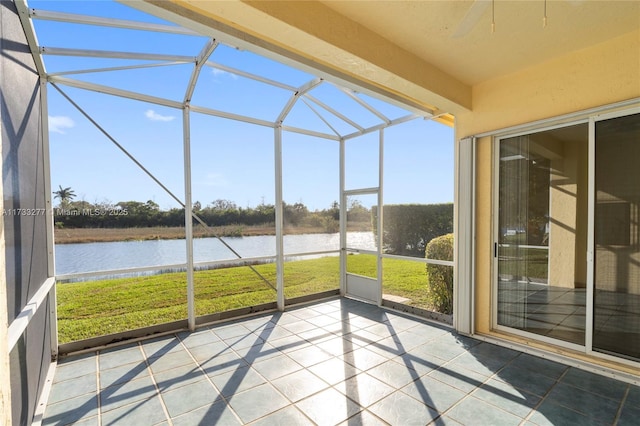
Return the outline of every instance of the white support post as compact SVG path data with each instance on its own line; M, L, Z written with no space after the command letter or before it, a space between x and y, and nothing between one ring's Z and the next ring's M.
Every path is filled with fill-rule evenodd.
M377 228L377 277L379 290L377 302L378 306L382 306L383 282L383 263L382 259L383 249L383 197L384 157L384 129L380 129L379 134L379 174L377 207L378 211Z
M586 262L587 270L585 336L585 350L587 354L593 354L593 334L595 275L595 220L596 186L595 176L596 168L596 145L595 134L596 118L590 117L588 124L588 210L588 225Z
M284 254L283 231L284 218L282 184L282 128L278 125L274 130L274 150L275 172L275 200L276 204L275 213L276 237L276 271L277 307L279 311L284 311L285 307L284 282Z
M185 196L185 225L187 277L187 296L188 318L188 326L191 331L195 330L195 296L193 270L193 234L192 225L193 221L192 214L191 171L190 131L190 117L189 106L185 105L183 111L183 134L184 156L184 174Z
M453 325L456 330L465 334L474 334L474 248L475 242L474 219L474 207L475 203L474 184L475 157L474 152L475 138L466 138L456 142L455 153L456 171L455 175L454 214L454 302Z
M46 78L40 77L40 98L41 126L43 157L43 169L45 198L46 224L46 238L48 263L47 268L47 278L55 278L54 213L53 209L50 166L50 150L48 124L48 88ZM50 341L52 359L56 359L58 354L57 304L56 286L55 282L49 293L49 300L50 304L49 309L50 320L51 342Z
M340 295L344 297L346 294L346 277L347 267L346 263L347 229L347 211L345 189L345 140L341 138L339 148L339 176L340 188L339 192L340 206L339 224L340 234Z

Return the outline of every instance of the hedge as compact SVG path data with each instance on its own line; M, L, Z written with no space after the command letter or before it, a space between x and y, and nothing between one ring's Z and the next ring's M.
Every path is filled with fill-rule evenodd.
M384 226L383 245L385 253L417 257L424 257L427 244L434 238L449 233L453 232L453 204L448 202L443 204L418 204L384 205ZM373 223L377 221L377 209L374 205L372 209Z

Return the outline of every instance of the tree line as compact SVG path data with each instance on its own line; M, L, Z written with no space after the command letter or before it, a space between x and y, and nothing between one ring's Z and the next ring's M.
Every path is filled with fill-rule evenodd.
M70 188L60 188L53 195L60 201L54 211L54 221L57 228L133 228L156 227L183 227L185 223L185 212L183 208L160 209L159 205L151 200L144 202L135 201L105 202L90 203L83 200L75 200L75 192ZM424 257L427 244L434 238L453 232L453 203L442 204L418 204L384 205L384 212L383 250L387 253L416 257ZM255 207L240 207L235 202L224 199L217 199L204 206L197 200L192 207L193 212L210 227L225 226L275 226L275 205L262 203ZM327 209L311 211L301 202L291 204L283 202L283 219L285 227L306 227L305 232L325 232L332 233L339 232L340 204L335 200ZM368 208L356 200L352 200L347 207L347 231L372 231L377 234L377 227L372 225L377 222L378 211L376 207Z
M180 227L185 225L185 212L183 208L160 209L159 205L151 200L145 202L135 201L122 201L115 203L106 201L93 203L82 200L76 200L75 192L69 187L65 188L60 187L54 193L54 197L60 201L54 210L54 222L58 228L117 228L162 226L167 227ZM193 212L209 226L221 226L236 225L259 226L273 225L275 221L275 205L262 203L255 207L240 207L233 200L217 199L204 206L197 200L192 207ZM340 207L336 200L326 209L310 211L302 202L290 204L283 201L284 226L301 226L317 228L327 232L338 232ZM356 222L371 222L371 211L355 201L350 204L349 219Z

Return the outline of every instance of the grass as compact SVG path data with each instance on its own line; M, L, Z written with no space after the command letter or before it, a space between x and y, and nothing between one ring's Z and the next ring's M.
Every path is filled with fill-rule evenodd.
M132 278L122 278L74 283L57 284L59 342L64 343L183 319L187 318L186 273L180 272ZM196 315L199 316L276 301L276 292L248 267L233 268L194 272ZM285 297L291 298L339 288L339 257L324 257L324 258L287 262L284 269ZM427 277L424 263L384 258L383 292L412 299L408 304L426 308L430 306L426 296ZM375 277L375 255L348 256L349 272ZM254 266L265 278L275 285L276 279L275 263Z
M549 251L545 249L506 247L501 247L499 254L499 275L526 276L533 279L546 280L548 276L548 261Z

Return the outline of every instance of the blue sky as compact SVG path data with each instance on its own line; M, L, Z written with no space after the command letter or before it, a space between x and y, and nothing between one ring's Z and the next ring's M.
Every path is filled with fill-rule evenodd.
M140 170L50 85L49 105L52 187L72 187L78 198L91 202L154 201L164 209L179 206L176 202ZM261 203L274 203L274 129L200 114L191 113L192 199L206 205L217 199L229 199L244 207L253 207ZM62 89L179 198L184 200L184 188L182 110L59 85ZM453 201L453 129L428 120L419 119L385 130L384 203L425 203ZM303 202L311 209L323 209L339 198L339 142L290 132L283 132L283 196L287 203ZM171 54L196 56L207 38L181 36L44 21L35 21L40 46ZM203 67L192 101L193 105L274 121L291 95L289 91L260 83L211 67ZM192 68L191 63L132 70L69 75L65 77L179 101L183 98ZM311 75L245 51L219 45L210 60L297 87L312 79ZM346 141L346 189L378 186L378 132ZM30 7L107 17L163 23L158 19L116 3L104 1L29 2ZM378 124L380 120L332 85L323 84L309 93L365 127ZM45 64L49 72L140 64L145 62L45 55ZM328 133L333 133L305 103L298 101L283 124ZM398 108L362 95L363 99L392 119L407 114ZM341 133L352 133L354 128L312 104Z

